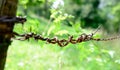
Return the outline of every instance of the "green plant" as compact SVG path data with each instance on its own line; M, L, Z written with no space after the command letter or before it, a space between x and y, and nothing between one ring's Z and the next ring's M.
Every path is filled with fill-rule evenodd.
M118 70L120 69L119 64L120 66L120 57L118 56L120 53L115 52L118 51L119 51L119 45L118 43L118 48L113 46L117 44L115 43L118 42L119 44L119 41L114 41L112 42L116 44L111 45L113 44L110 42L104 43L106 42L97 42L93 41L83 42L76 44L70 44L63 48L60 47L56 44L52 44L46 43L40 40L36 41L32 39L28 40L30 41L20 41L14 40L12 44L9 49L8 54L7 62L6 66L6 70L34 70L38 69L43 70L97 70ZM52 38L55 36L56 36L61 39L67 39L68 37L68 35L72 35L76 38L83 33L89 34L90 33L94 30L89 28L88 29L84 29L80 27L82 22L78 21L74 23L70 20L74 18L74 17L65 12L62 6L60 6L60 8L55 9L53 8L49 11L51 11L50 20L47 19L39 16L37 15L33 12L29 15L31 16L27 16L27 20L28 20L23 27L20 25L16 25L14 29L15 32L24 33L32 32L43 35L44 37L48 37ZM65 24L65 21L68 20L72 26L69 26ZM99 34L102 32L100 32L94 36L97 38L98 37L103 37Z

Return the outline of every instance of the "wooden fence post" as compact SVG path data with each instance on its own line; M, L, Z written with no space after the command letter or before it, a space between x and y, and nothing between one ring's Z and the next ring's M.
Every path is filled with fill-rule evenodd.
M11 44L11 39L10 41L12 30L13 32L14 23L6 23L0 22L0 70L4 70L6 59L7 55L7 51L10 44ZM16 12L17 8L18 0L0 0L0 17L5 16L10 16L15 17L16 16Z

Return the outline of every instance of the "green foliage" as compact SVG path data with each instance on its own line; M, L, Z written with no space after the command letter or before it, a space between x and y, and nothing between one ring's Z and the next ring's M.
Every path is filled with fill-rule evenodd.
M78 44L70 44L63 48L60 47L56 44L49 44L45 42L41 41L36 41L33 39L28 40L30 41L20 41L14 40L10 47L8 52L8 56L6 65L5 70L53 70L119 70L120 68L120 57L117 55L120 55L119 51L119 41L101 42L90 41L82 42ZM21 34L24 33L32 32L43 35L44 37L48 37L52 38L56 36L60 39L68 39L68 35L73 35L75 39L78 36L83 33L89 34L93 32L94 30L90 28L85 29L81 28L83 21L79 21L79 17L81 19L79 12L79 6L83 6L82 8L86 7L80 4L86 4L87 6L87 0L65 0L64 2L65 6L63 5L56 8L52 8L53 4L52 6L54 0L49 0L47 9L49 14L49 20L45 13L47 11L43 10L43 9L47 0L20 0L19 8L18 11L17 15L25 14L27 17L27 21L23 26L19 24L15 25L14 30L16 32ZM108 11L109 11L107 7L107 10L103 9L101 9L103 13L99 12L91 14L99 16L102 18L105 18ZM110 12L116 16L116 20L118 16L116 14L116 12L119 16L119 6L118 4L113 7L114 10ZM101 38L103 36L99 35L103 32L101 31L100 31L93 37L97 38ZM84 14L82 15L87 17L89 15ZM93 19L96 20L100 18L96 17ZM85 10L84 11L83 13L90 12ZM90 0L89 5L91 5L92 1ZM115 20L114 20L113 22L119 22ZM74 21L73 23L73 19L77 19ZM92 9L86 8L90 10ZM111 21L108 22L112 22L112 19ZM39 1L40 3L37 2ZM78 11L76 12L73 11Z
M58 2L62 3L59 6L60 7L56 9L62 9L67 13L71 14L75 17L73 21L75 22L79 20L79 22L83 22L81 23L80 23L82 27L90 27L97 28L101 23L104 27L106 31L107 30L109 32L114 32L112 31L119 32L120 29L119 24L119 8L120 10L119 6L120 2L119 0L91 0L90 1L86 0L67 0L63 1L63 0L58 1L54 0L27 0L23 1L25 0L20 0L19 3L20 4L19 7L20 11L19 9L18 15L28 15L32 13L33 12L37 15L44 17L48 19L49 19L51 14L54 14L49 12L52 12L48 9L53 7L56 8L57 6L56 4L59 4ZM66 23L69 25L70 25L70 23ZM106 26L111 25L108 27ZM31 11L32 9L32 12Z
M52 33L55 35L56 34L60 35L66 33L68 33L68 31L63 29L64 30L60 30L63 28L61 27L65 25L62 23L68 19L73 18L73 16L72 15L68 15L67 13L62 12L62 9L51 9L51 14L50 18L51 22L48 24L51 24L50 28L48 30L47 35L51 34ZM52 21L52 19L53 19L53 20ZM62 31L63 31L63 32L62 33Z

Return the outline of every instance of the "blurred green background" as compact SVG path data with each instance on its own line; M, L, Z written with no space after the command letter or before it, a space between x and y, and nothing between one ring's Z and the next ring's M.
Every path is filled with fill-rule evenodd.
M68 34L73 35L76 39L80 34L84 33L89 34L93 32L97 29L97 27L101 25L102 26L101 28L94 37L97 38L108 38L118 36L120 32L120 0L19 0L19 2L17 14L19 16L25 17L27 18L27 22L22 26L21 24L16 24L14 28L14 31L21 34L25 33L32 32L39 34L43 35L41 36L52 38L56 36L60 39L66 39L68 38ZM59 47L56 43L55 45L46 43L47 42L40 41L36 41L33 39L28 40L30 41L22 41L14 40L10 46L8 52L7 62L6 63L5 70L120 70L120 51L119 47L120 39L116 40L103 42L93 41L84 42L77 44L70 44L63 48Z

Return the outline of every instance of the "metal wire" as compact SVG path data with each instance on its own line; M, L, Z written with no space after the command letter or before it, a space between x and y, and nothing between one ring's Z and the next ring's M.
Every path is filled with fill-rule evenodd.
M11 36L11 40L21 40L21 41L25 40L29 40L30 38L34 38L36 40L46 41L48 43L53 44L57 44L61 47L67 46L69 43L74 44L80 43L83 42L92 40L99 41L105 41L112 40L120 38L120 36L115 37L111 38L103 39L97 38L93 38L93 34L94 36L98 30L99 30L101 26L99 26L96 30L96 31L90 34L85 34L85 33L80 35L79 37L75 39L73 36L69 36L68 39L58 39L57 37L51 38L41 36L43 35L36 34L32 32L24 34L19 34L15 32L3 32L5 33L9 33L13 36ZM0 22L5 23L22 23L23 24L26 20L26 18L17 17L3 16L4 17L0 17ZM19 38L17 37L15 36L19 36Z
M27 21L27 19L22 17L18 17L6 16L2 16L1 18L0 16L0 21L2 24L5 23L22 23L22 24Z

